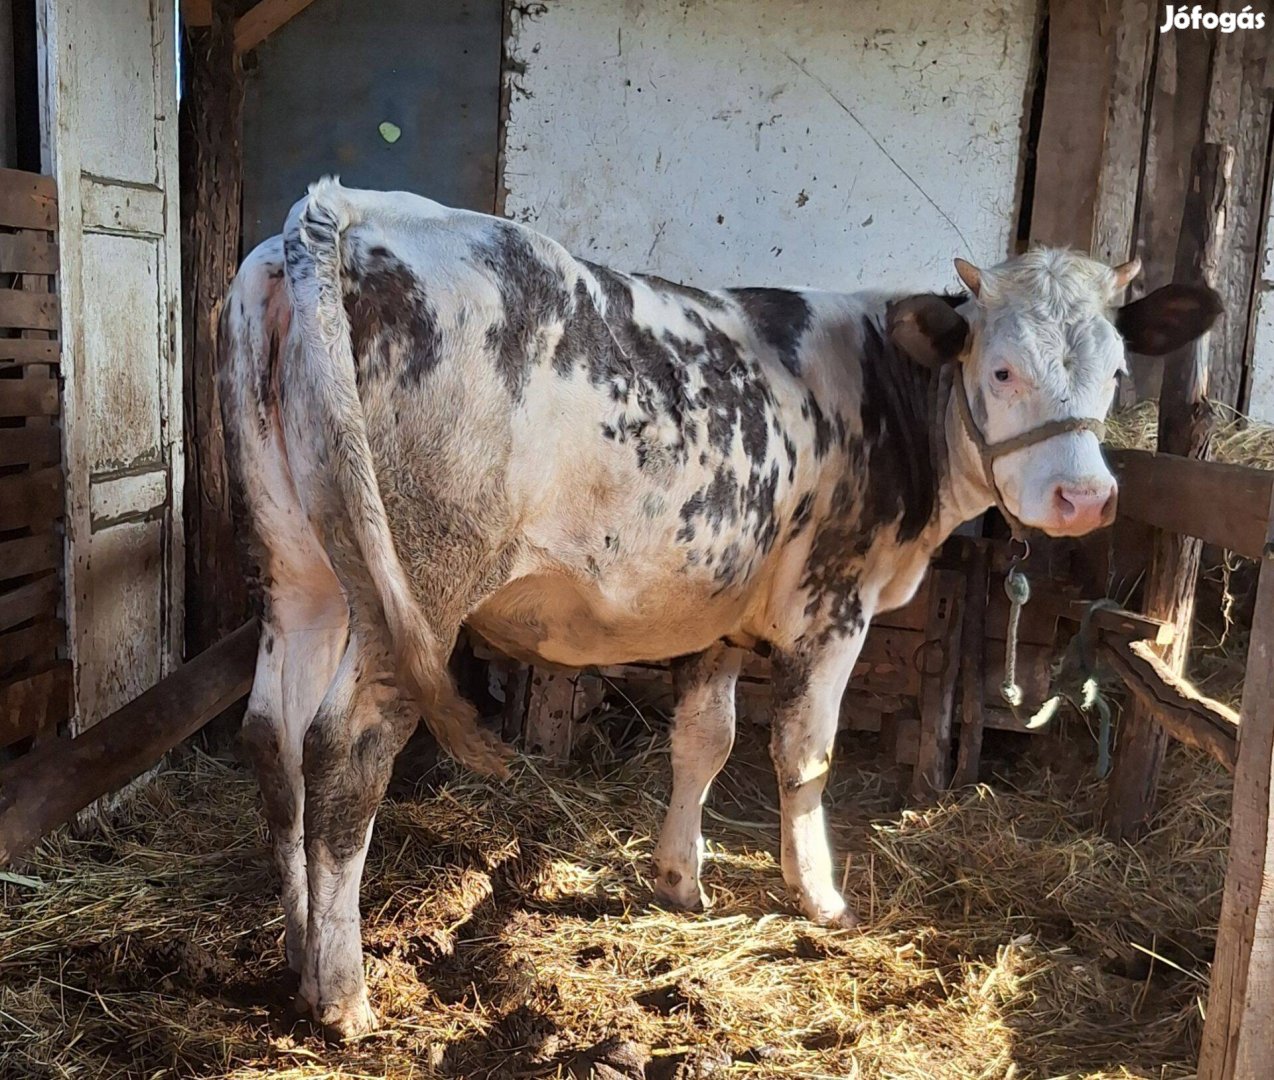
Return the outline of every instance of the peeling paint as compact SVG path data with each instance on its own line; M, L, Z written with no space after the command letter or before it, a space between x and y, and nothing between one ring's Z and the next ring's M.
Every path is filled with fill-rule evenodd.
M529 19L514 8L508 46L529 96L515 98L509 109L507 213L608 264L713 284L778 281L841 289L862 286L949 286L954 254L992 261L1006 253L1011 240L1022 121L1038 1L907 0L855 3L819 0L797 5L738 0L688 5L672 0L617 4L602 0L559 0Z

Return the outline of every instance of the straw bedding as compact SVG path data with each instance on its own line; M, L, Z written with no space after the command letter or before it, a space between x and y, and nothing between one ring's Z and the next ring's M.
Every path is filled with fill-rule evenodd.
M848 894L864 919L861 931L820 930L790 912L777 863L777 811L762 730L749 727L708 804L710 913L698 917L654 909L645 875L669 776L662 725L633 727L630 720L598 723L584 759L556 770L524 759L507 785L492 785L441 765L423 782L395 787L379 818L362 892L369 984L384 1030L353 1045L331 1047L290 1018L273 877L251 778L235 761L189 750L103 835L49 839L16 879L0 883L0 1077L406 1078L411 1077L881 1077L931 1080L1015 1077L1187 1077L1196 1050L1220 898L1228 814L1228 778L1208 761L1173 747L1155 831L1134 849L1106 843L1092 827L1097 786L1086 740L1031 740L1032 760L1002 761L993 787L970 788L929 809L900 810L895 774L875 767L866 736L843 746L831 791L831 815Z

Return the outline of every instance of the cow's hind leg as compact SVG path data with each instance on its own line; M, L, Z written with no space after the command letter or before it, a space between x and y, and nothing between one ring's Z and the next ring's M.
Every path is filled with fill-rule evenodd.
M324 582L321 574L314 575L317 585L330 584L330 591L292 592L275 582L264 615L255 676L242 731L243 746L258 780L280 882L281 901L285 917L285 942L288 965L299 974L304 953L308 911L308 893L303 836L304 783L302 773L303 738L338 664L346 640L347 606L329 569Z
M389 661L380 641L373 645L357 629L352 635L335 676L304 738L305 818L304 834L309 893L309 922L298 1006L335 1037L352 1038L376 1027L364 980L358 894L375 812L385 792L394 759L416 725L416 715L400 703L389 673Z
M707 902L700 883L702 856L702 807L712 782L725 763L733 746L735 730L735 687L741 660L739 651L720 644L675 666L674 679L678 697L671 740L673 784L669 807L654 855L655 891L660 900L684 910L702 910Z

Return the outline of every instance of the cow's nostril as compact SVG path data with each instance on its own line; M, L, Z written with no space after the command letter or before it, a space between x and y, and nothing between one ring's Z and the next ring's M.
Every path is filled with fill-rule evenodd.
M1068 496L1064 486L1058 485L1054 491L1053 499L1054 507L1060 517L1064 520L1068 520L1074 517L1078 509L1076 505Z
M1112 488L1111 493L1102 507L1101 522L1103 526L1109 525L1114 521L1117 510L1118 494L1117 489Z

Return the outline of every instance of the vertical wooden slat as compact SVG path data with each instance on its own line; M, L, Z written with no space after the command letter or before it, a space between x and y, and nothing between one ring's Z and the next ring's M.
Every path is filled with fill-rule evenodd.
M545 755L555 760L569 759L572 742L575 689L574 676L533 668L531 672L525 724L525 744L529 752Z
M1080 245L1090 250L1094 257L1116 266L1132 256L1138 192L1140 185L1150 77L1159 22L1157 4L1149 0L1109 0L1102 21L1113 35L1113 68L1091 244Z
M1252 1080L1269 1075L1274 1044L1274 752L1274 608L1274 498L1270 502L1266 550L1260 569L1244 683L1226 879L1199 1063L1198 1080Z
M1159 775L1168 736L1146 705L1135 701L1121 723L1104 816L1106 830L1114 839L1135 836L1144 828L1154 808ZM1183 220L1176 269L1180 280L1213 280L1224 228L1233 153L1229 147L1207 144L1196 151L1190 195ZM1173 671L1181 673L1188 652L1202 542L1180 534L1160 530L1155 533L1144 601L1144 613L1174 626L1174 641L1163 649L1163 658ZM1207 402L1209 348L1206 335L1181 351L1187 355L1166 357L1158 436L1161 451L1188 457L1207 457L1210 432L1210 409Z
M956 683L960 669L961 625L960 613L965 586L963 576L958 571L940 569L932 571L929 616L925 634L925 644L917 661L921 664L920 737L917 763L913 774L912 795L918 798L927 798L948 789L951 778L952 725Z
M1129 290L1133 300L1176 279L1178 241L1191 177L1192 154L1202 141L1215 33L1203 29L1159 34L1135 247L1143 265L1143 272ZM1140 400L1158 397L1163 373L1170 366L1158 358L1129 357L1133 377L1128 388Z
M961 717L957 766L952 785L961 786L975 783L978 778L984 726L983 673L985 658L985 629L989 579L989 561L985 544L974 542L967 547L966 582L960 655Z
M1086 0L1052 0L1049 6L1047 78L1038 144L1036 175L1029 233L1033 243L1089 249L1094 229L1113 71L1114 37L1105 8Z

